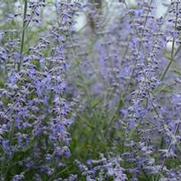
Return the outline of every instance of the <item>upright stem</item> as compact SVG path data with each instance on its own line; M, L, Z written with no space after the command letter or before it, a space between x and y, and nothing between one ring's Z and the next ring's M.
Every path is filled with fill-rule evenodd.
M168 158L164 157L162 164L159 170L160 173L158 175L156 180L158 180L160 176L163 171L165 164L167 160L167 159ZM176 127L174 132L173 134L175 137L178 131L180 126L180 122L179 122ZM173 145L172 140L171 141L167 149L169 154L169 152L170 152Z
M167 73L171 65L174 61L175 53L174 54L175 50L174 52L175 48L175 37L173 37L172 44L171 55L171 59L169 63L165 69L160 79L162 81L165 77L165 76ZM177 27L178 17L178 12L177 14L178 8L178 4L177 2L176 9L176 13L175 22L174 29L175 31Z
M25 32L26 22L27 10L27 6L28 2L27 1L29 0L24 0L24 10L23 21L23 25L22 29L23 27L21 39L20 55L20 57L21 55L20 60L18 64L18 72L19 72L21 68L22 58L23 60L23 55L22 55L24 50L24 46Z
M144 20L143 25L144 28L142 32L140 37L141 43L139 45L138 50L138 54L140 52L141 48L141 46L144 46L141 44L144 37L144 34L148 20L148 18L150 11L151 8L150 8L153 2L153 0L150 0L149 4L149 8L146 14L146 16ZM136 68L137 62L137 58L133 67L133 69L131 73L129 82L125 90L127 91L125 92L128 92L133 78Z

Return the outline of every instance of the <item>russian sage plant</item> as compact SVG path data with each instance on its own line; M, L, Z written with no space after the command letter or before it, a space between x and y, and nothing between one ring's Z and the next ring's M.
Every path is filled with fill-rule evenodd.
M160 17L155 13L158 8L155 0L135 0L135 4L131 4L127 1L114 0L110 1L102 0L18 0L5 0L0 5L0 155L0 180L5 181L63 181L103 181L107 180L124 181L181 181L181 65L179 61L181 53L181 0L173 0L163 4L167 11ZM84 18L84 25L80 27L78 20Z

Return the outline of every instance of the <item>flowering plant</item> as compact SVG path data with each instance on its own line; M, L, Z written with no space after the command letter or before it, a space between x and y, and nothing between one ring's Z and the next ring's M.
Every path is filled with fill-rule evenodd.
M167 10L164 15L157 17L156 12L157 6L154 0L141 0L132 5L125 1L116 0L111 2L100 0L77 1L45 0L5 0L0 6L0 102L0 180L4 181L43 180L53 181L106 180L124 181L129 180L133 181L142 180L152 181L181 180L181 92L180 50L181 2L177 0L173 0L165 5ZM84 19L83 27L78 23L80 18Z

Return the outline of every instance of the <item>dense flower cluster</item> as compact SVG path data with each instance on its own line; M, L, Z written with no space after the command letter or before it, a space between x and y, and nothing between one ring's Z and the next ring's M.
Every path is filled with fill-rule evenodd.
M124 181L128 180L135 181L143 180L158 181L179 181L181 177L181 92L181 65L179 61L180 55L181 0L173 0L168 4L166 13L160 17L155 16L156 5L154 0L139 0L133 7L126 1L112 1L113 7L117 13L113 16L110 2L101 0L75 1L68 1L58 0L49 2L44 0L24 0L23 2L5 1L0 5L0 59L0 180L4 181L8 180L17 181L29 180L42 181L46 180L53 181L76 181L83 180L92 181L96 180L103 181L107 180ZM78 30L76 20L83 16L85 20L85 26ZM50 11L52 18L45 17L46 11Z

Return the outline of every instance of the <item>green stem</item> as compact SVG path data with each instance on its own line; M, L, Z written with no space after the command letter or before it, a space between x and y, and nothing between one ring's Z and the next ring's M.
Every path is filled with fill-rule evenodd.
M165 69L160 79L162 81L165 77L170 67L174 61L175 53L174 54L175 46L175 37L173 37L172 46L171 55L171 59L169 63ZM176 30L177 27L178 15L176 12L175 22L174 29ZM178 5L177 3L176 10L178 10ZM176 52L177 54L177 51Z
M22 33L21 42L20 55L21 55L20 60L18 64L18 73L20 71L21 67L22 59L23 57L22 56L24 48L24 44L25 34L26 21L27 11L27 7L28 3L27 0L24 0L24 9L23 24L23 29Z
M161 167L159 171L160 173L158 175L156 180L160 181L159 180L159 178L162 173L167 160L166 156L163 160ZM180 122L179 122L176 127L173 135L176 136L176 135L178 131L180 126ZM172 141L171 141L167 149L168 150L168 154L169 153L173 145Z
M174 60L173 57L165 69L160 79L162 81L165 77L170 67Z

